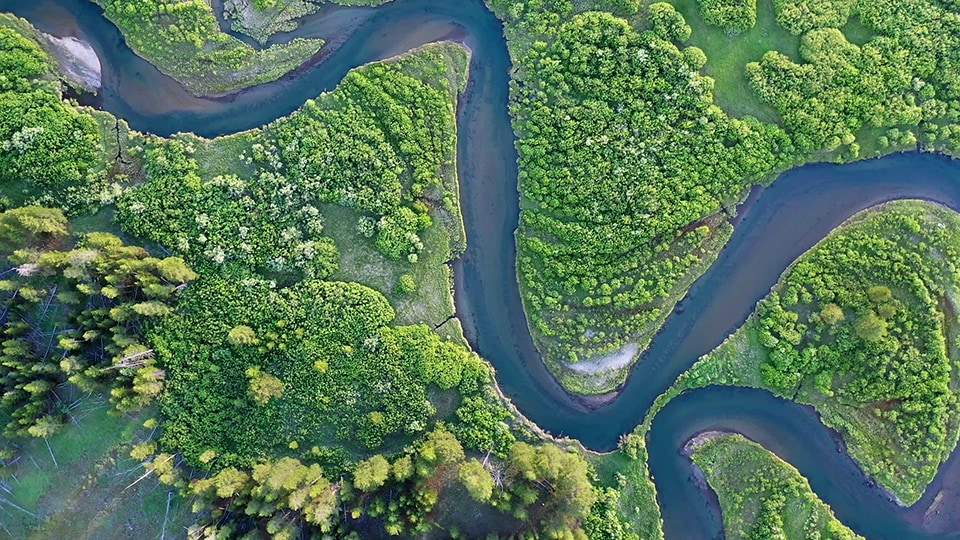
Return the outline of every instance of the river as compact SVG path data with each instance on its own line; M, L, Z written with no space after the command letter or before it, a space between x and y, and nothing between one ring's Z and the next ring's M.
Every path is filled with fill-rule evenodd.
M134 129L164 135L186 130L210 137L257 127L293 111L306 100L334 87L350 69L438 40L458 40L473 50L469 90L459 109L458 168L469 249L455 266L457 312L471 346L496 366L498 383L523 414L549 432L579 439L586 447L601 451L615 448L621 435L634 429L652 403L685 370L739 327L789 264L852 214L884 201L905 198L929 199L960 210L960 163L939 155L906 153L844 165L814 164L787 171L757 196L736 220L735 232L715 263L691 288L634 369L618 398L597 410L587 410L562 390L542 364L527 329L516 280L514 232L518 222L517 159L507 106L511 64L499 20L478 0L399 0L377 8L326 9L307 18L299 30L275 37L278 42L297 36L336 38L321 56L288 77L222 98L197 98L130 51L119 32L94 4L79 0L0 0L0 10L17 13L44 31L59 36L73 35L91 42L103 64L103 89L95 104L127 120ZM796 466L842 521L867 538L960 537L960 522L948 516L922 527L923 513L941 487L945 489L941 508L960 508L960 458L950 457L921 501L908 510L898 507L864 475L810 410L756 389L710 388L682 394L658 415L649 436L650 464L658 489L668 538L713 538L722 535L718 513L692 481L690 462L678 452L683 443L701 429L725 429L743 432Z

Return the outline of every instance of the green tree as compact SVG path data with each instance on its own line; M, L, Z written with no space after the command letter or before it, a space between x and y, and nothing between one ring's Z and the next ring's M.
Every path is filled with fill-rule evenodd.
M475 459L470 459L461 465L458 473L458 477L469 493L477 502L485 502L489 500L493 492L494 482L490 473L481 462Z
M228 332L227 339L231 345L240 346L254 345L259 343L255 332L251 327L244 325L239 325L234 327Z
M366 460L359 462L354 472L354 485L359 489L365 492L371 492L376 490L383 486L387 479L391 470L390 463L381 455L378 454Z
M825 323L832 325L835 325L845 319L844 313L841 307L834 303L827 303L821 310L820 314Z
M262 371L259 366L254 366L246 369L246 374L249 380L249 393L252 399L262 405L268 403L271 399L281 397L284 392L285 386L278 378L268 373Z
M887 331L887 323L876 314L873 310L869 310L863 315L857 318L854 324L854 328L858 336L867 341L876 341L886 335Z

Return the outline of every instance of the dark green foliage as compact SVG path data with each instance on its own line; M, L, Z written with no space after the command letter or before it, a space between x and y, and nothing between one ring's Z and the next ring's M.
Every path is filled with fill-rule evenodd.
M0 27L0 186L9 198L58 207L71 211L87 209L93 204L104 175L99 149L100 135L94 120L62 102L59 90L53 83L35 80L47 73L51 63L39 45L10 28Z
M742 32L750 29L756 24L757 14L756 0L697 0L700 7L700 13L706 22L715 26L721 27L733 32Z
M459 422L452 427L454 431L465 446L474 450L484 452L491 451L497 455L505 456L509 447L516 441L506 421L513 416L499 401L492 398L479 396L467 396L456 412Z
M66 411L55 391L67 380L89 391L99 382L112 384L111 399L120 411L140 410L162 391L164 375L153 362L153 351L141 343L142 330L170 311L179 289L197 276L186 267L178 273L182 280L169 282L158 269L160 263L169 268L183 261L155 259L140 247L125 246L118 238L107 233L91 233L81 238L73 250L61 251L55 249L69 243L65 218L59 210L27 207L0 213L8 278L0 282L4 295L2 358L0 362L0 385L3 391L2 405L13 418L4 431L7 436L49 436L65 423Z
M413 200L427 201L430 193L443 189L442 170L455 151L453 113L449 103L450 89L432 85L406 73L402 64L378 64L351 72L322 103L310 101L298 112L267 127L264 133L266 145L254 147L254 157L266 167L276 166L307 196L319 202L335 203L378 216L375 227L377 247L392 258L399 258L418 253L423 246L416 234L430 225L427 205ZM445 76L446 67L441 61L442 72L434 68L424 78Z
M375 237L376 247L392 258L414 261L423 246L418 233L432 224L428 211L439 206L452 216L460 216L456 200L447 205L443 173L455 151L455 124L445 55L426 50L422 56L352 71L335 91L308 102L301 110L253 133L241 152L257 169L248 179L231 174L212 175L202 168L195 155L203 141L150 139L144 152L148 182L126 192L119 202L118 220L130 233L152 240L188 257L192 261L235 262L264 271L323 279L336 271L340 256L331 238L323 236L322 202L343 205L363 213L361 233ZM434 84L420 80L444 77Z
M168 447L180 449L194 465L202 453L211 449L219 454L218 466L248 465L260 458L288 454L292 442L302 456L326 446L344 446L362 453L381 446L385 439L409 440L425 431L436 412L426 393L430 384L448 390L462 383L464 369L481 361L461 346L442 340L425 326L388 327L395 314L380 293L353 283L306 281L287 289L271 290L269 282L230 268L224 275L210 270L183 296L182 315L173 316L153 337L160 364L167 370L168 388L162 403L168 419L164 440ZM278 378L284 389L259 402L247 396L251 382L246 370L255 367ZM238 325L250 326L257 340L255 345L237 343L228 338Z
M960 118L960 19L941 6L925 0L903 0L859 3L857 13L862 24L877 35L861 46L851 44L837 27L843 26L852 10L852 1L778 2L778 21L794 33L804 33L800 51L804 63L798 65L779 52L769 51L760 62L747 65L750 84L762 99L777 109L799 149L806 152L840 150L843 157L858 157L862 143L883 149L915 146L918 142L929 148L956 151L959 147L955 126ZM870 138L859 140L863 128L869 129Z

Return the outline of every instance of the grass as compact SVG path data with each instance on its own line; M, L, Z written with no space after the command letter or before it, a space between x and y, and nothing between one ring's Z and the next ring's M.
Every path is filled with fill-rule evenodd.
M778 50L795 61L799 60L799 37L791 34L777 24L772 0L757 0L757 24L749 30L735 35L705 22L700 14L697 0L670 0L692 29L692 35L686 44L698 47L705 52L708 60L702 72L716 80L715 101L728 115L736 117L751 115L765 122L780 123L779 115L772 107L762 102L747 83L745 66L750 62L759 61L766 51Z
M450 235L438 219L434 219L433 225L421 233L424 247L417 262L412 264L404 260L392 260L376 249L373 239L364 238L355 229L360 215L350 209L334 205L322 205L321 210L325 219L325 234L333 238L340 251L340 268L330 279L357 282L382 292L397 312L396 325L425 324L436 327L443 336L463 341L458 321L445 322L455 313L452 295L452 272L446 262L450 257ZM406 274L412 275L417 283L417 291L404 295L396 290L400 277Z
M618 512L623 522L629 525L632 532L637 533L641 540L663 540L662 519L656 495L656 488L650 476L644 437L635 433L627 436L626 442L616 451L605 454L586 453L585 457L591 462L595 469L601 485L613 487L619 491Z
M436 188L427 194L434 224L420 234L424 247L416 263L390 259L376 249L373 239L365 238L357 232L357 223L361 215L351 209L333 204L319 204L324 220L324 234L332 237L340 253L339 270L329 279L358 282L383 293L397 312L396 324L428 324L445 337L465 343L459 321L454 316L452 272L447 262L464 249L464 227L459 207L459 191L455 150L452 155L446 156L442 174L443 189ZM191 134L180 134L175 137L191 146L203 172L204 179L231 173L245 179L257 173L259 168L250 158L252 145L261 141L263 130L254 129L210 140ZM465 89L469 71L469 55L460 45L443 43L427 45L386 62L395 62L419 53L439 54L449 68L445 87L450 89L451 108L455 107L458 97ZM409 74L436 86L441 82L429 80L418 61L404 63ZM396 288L402 275L412 276L418 288L414 293L401 293ZM323 94L316 99L318 104L329 106L333 103Z
M136 416L113 416L103 396L87 395L78 398L71 407L72 424L48 439L3 440L4 444L14 447L16 457L12 465L6 468L0 486L7 493L0 493L0 530L11 538L46 539L160 538L165 531L167 537L180 536L190 517L189 505L151 477L131 486L143 473L142 467L129 456L130 445L151 435L141 424L153 411L148 411Z
M783 538L789 540L815 537L830 538L860 538L838 521L829 507L813 494L807 480L793 467L762 447L738 434L724 434L710 439L697 448L691 456L694 463L702 469L711 488L717 493L722 510L725 536L730 540L770 537L757 530L757 523L763 511L767 513L765 521L770 520L771 514L779 516L782 526Z
M794 395L785 395L765 382L760 370L768 356L767 349L760 343L758 319L755 313L740 329L715 350L702 358L688 371L679 377L672 388L659 397L648 413L646 420L638 429L638 433L645 434L653 417L671 399L685 390L713 385L727 385L765 388L783 397L811 405L820 413L824 423L841 432L851 455L863 468L908 505L919 498L935 472L937 464L916 461L902 445L894 422L877 415L872 405L851 406L821 392L811 380L804 380ZM861 223L886 208L906 209L929 216L945 215L950 211L930 204L917 201L899 201L862 212L831 233L830 237L843 234L846 229L857 223ZM952 370L950 388L955 391L960 387L960 370L956 324L947 322L943 329ZM951 321L957 295L955 285L949 282L950 277L944 273L945 298L941 299L939 310L947 315L942 318ZM954 411L947 418L947 439L941 453L944 459L957 444L960 416ZM920 309L919 305L907 304L907 311ZM943 264L931 260L926 264ZM780 283L773 289L780 290Z
M256 49L221 30L212 8L208 2L186 2L182 0L172 2L142 2L143 6L131 13L125 9L126 3L93 0L105 10L105 15L118 27L133 50L167 75L175 79L196 95L226 94L275 80L298 67L318 52L323 44L323 40L297 38L287 43L277 44L265 49Z

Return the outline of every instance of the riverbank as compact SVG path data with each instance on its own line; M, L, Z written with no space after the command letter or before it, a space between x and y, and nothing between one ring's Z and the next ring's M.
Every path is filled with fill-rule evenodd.
M40 34L51 46L63 76L68 80L86 90L96 92L102 86L102 76L100 60L96 52L89 43L73 36L59 37L40 32Z
M769 351L770 327L762 324L763 318L754 314L742 328L678 379L677 383L668 394L675 395L684 389L716 384L730 384L766 388L779 395L813 405L823 416L823 422L841 432L852 456L872 475L891 491L894 498L910 504L919 499L928 483L933 479L941 462L949 456L957 441L957 417L949 414L941 419L946 435L933 451L933 463L908 457L918 452L903 447L910 444L894 431L897 415L885 415L873 408L852 408L851 401L855 396L846 395L843 406L838 405L832 394L843 391L842 383L823 382L810 376L787 388L773 384L765 373L772 361ZM922 229L946 230L948 235L958 232L957 220L952 211L926 203L898 202L884 204L855 216L785 270L772 294L787 295L796 294L796 288L784 290L811 258L820 257L845 237L854 237L860 231L876 231L879 235L914 234L906 230L883 231L880 219L886 216L915 216L935 223L921 226ZM931 250L922 261L913 262L914 268L937 268L953 258L947 245L927 239ZM900 296L901 317L917 318L928 309L937 309L937 302L925 307L904 296ZM947 270L935 271L940 287L947 291L956 290L956 278ZM924 370L929 373L937 373L937 353L935 349L922 352L930 359ZM903 362L893 355L875 369L887 370ZM896 393L888 393L885 398L876 397L871 400L887 403L899 403ZM877 292L877 282L886 283L875 274L866 277ZM670 398L665 394L650 411L652 415ZM919 319L912 324L916 333L927 324ZM946 368L945 374L956 386L956 374ZM948 336L947 329L936 330L933 336ZM864 269L861 264L857 280L862 282ZM949 343L950 350L955 350L955 344ZM830 266L822 260L816 264Z
M211 6L204 2L181 4L181 9L174 14L165 15L161 8L162 4L153 1L145 2L133 14L121 8L123 4L111 3L99 0L97 4L104 8L105 16L119 27L130 47L160 70L178 81L197 96L226 94L275 80L292 71L319 52L323 44L322 40L310 39L297 39L261 50L256 50L233 36L222 33Z
M861 538L837 520L830 508L815 496L809 484L796 469L755 443L738 434L709 432L698 436L695 444L689 446L689 455L694 465L702 471L722 510L725 537L730 540L744 540L752 538L782 538L791 539L808 538L812 534L818 534L825 538L850 539Z

